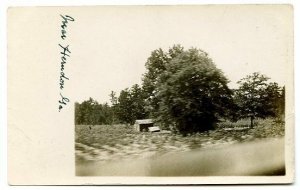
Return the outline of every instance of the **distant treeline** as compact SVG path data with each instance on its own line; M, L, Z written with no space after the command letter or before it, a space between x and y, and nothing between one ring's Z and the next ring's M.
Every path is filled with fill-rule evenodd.
M285 88L280 86L274 82L270 82L268 77L258 72L246 76L238 82L239 87L236 89L231 89L227 86L229 81L225 76L222 71L218 69L206 52L199 49L193 48L186 50L180 45L175 45L167 51L160 49L154 50L146 62L146 72L142 77L143 84L140 86L136 84L129 88L122 90L118 96L113 90L110 95L110 106L108 103L102 104L91 98L81 103L75 103L75 123L88 125L105 124L115 124L120 123L133 124L136 119L152 118L163 126L174 126L179 132L184 133L202 131L212 129L215 123L222 119L229 119L233 121L243 118L249 118L252 127L254 118L276 117L283 120L285 101Z
M137 85L133 85L133 87L129 89L125 89L121 91L119 96L117 97L114 91L111 92L110 97L111 105L108 105L108 103L100 104L95 100L91 98L86 101L84 101L80 104L75 102L75 120L76 124L92 125L109 124L120 124L118 123L127 124L133 124L136 119L144 119L149 117L149 113L146 109L146 105L145 96L142 89Z

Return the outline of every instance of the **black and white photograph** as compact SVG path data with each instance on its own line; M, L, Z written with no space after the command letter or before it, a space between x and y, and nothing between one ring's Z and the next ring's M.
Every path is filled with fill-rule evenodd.
M95 18L97 30L93 30L93 41L94 45L91 49L93 61L106 66L97 68L91 67L83 69L88 76L84 79L93 89L81 95L79 100L74 103L76 175L81 176L286 176L284 143L285 139L286 117L285 110L286 78L288 62L288 50L290 35L287 17L291 10L290 6L239 6L207 6L189 7L173 6L141 7L120 7L113 9L116 13L112 19L103 21L102 17L114 12L109 10Z
M9 185L194 185L217 184L289 184L294 182L294 134L294 81L294 6L287 4L215 4L183 5L179 4L149 5L29 6L9 7L7 11L7 176Z

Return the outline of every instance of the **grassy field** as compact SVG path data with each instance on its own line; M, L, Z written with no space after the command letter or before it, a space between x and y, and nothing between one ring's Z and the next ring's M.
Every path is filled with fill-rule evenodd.
M245 120L236 123L226 122L219 123L217 129L206 132L189 135L184 137L180 135L172 134L142 132L138 132L133 129L133 126L119 125L109 126L111 125L99 125L93 126L79 125L75 126L75 146L76 164L83 164L91 162L103 162L131 160L139 158L154 158L172 152L187 152L198 149L213 149L227 145L253 141L260 139L280 138L284 136L284 124L270 119L265 119L263 120L257 120L253 129L249 127L249 121Z

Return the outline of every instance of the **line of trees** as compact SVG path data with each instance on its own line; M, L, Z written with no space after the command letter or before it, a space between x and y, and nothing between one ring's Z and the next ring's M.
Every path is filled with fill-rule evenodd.
M133 124L136 119L143 119L149 117L149 113L146 109L147 105L145 99L145 94L143 90L139 85L135 84L131 88L127 88L121 91L119 96L116 95L117 92L111 91L110 95L110 99L111 105L108 105L108 103L100 104L95 100L93 98L89 98L89 100L83 101L81 104L77 102L75 104L75 123L78 125L94 125L98 124L99 125L104 124L108 125L121 123L124 124Z
M110 95L111 105L106 104L100 104L91 98L85 102L75 104L75 124L113 124L120 123L133 124L136 119L143 119L151 117L163 126L173 126L182 134L208 130L213 128L216 123L222 118L224 119L237 120L241 118L249 118L252 127L253 125L253 119L258 118L273 117L282 118L284 114L285 96L285 88L280 86L274 82L270 82L268 77L260 73L256 72L241 79L238 83L239 87L231 90L228 86L229 81L221 70L217 68L213 61L205 51L195 48L185 50L181 45L175 45L166 51L159 49L153 51L146 62L146 72L142 77L142 86L136 84L129 88L122 90L118 96L113 90Z

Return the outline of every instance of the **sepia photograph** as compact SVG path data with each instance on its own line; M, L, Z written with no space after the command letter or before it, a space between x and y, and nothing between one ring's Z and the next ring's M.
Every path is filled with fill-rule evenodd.
M136 7L114 7L116 15L110 20L106 20L102 26L102 16L112 13L110 9L103 8L106 12L96 17L99 31L94 31L93 40L97 45L93 49L93 61L106 65L102 69L90 67L84 71L92 73L85 80L94 88L83 94L74 104L76 176L236 176L286 176L285 153L285 132L286 126L285 99L287 80L288 51L291 35L289 20L285 20L292 9L288 6L268 5L236 6L209 6L187 7L176 6Z
M175 5L127 5L11 7L7 8L7 161L7 176L9 185L188 185L211 184L289 184L294 182L294 134L294 35L293 6L288 4L227 4Z

